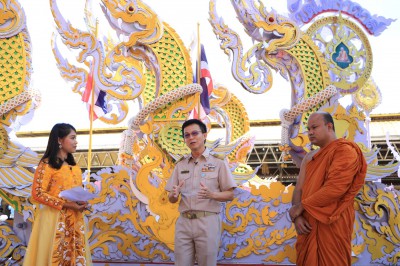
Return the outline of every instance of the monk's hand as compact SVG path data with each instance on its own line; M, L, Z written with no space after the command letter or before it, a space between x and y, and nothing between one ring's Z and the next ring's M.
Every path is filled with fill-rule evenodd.
M174 197L177 198L178 198L180 193L181 193L181 190L185 182L186 181L184 181L180 182L178 185L174 185L172 190L173 194Z
M292 223L296 217L300 216L304 209L303 208L302 204L300 203L293 205L290 209L289 211L289 215L291 219Z
M296 232L299 234L309 234L311 231L311 226L306 219L302 216L297 216L294 221Z
M198 198L201 199L208 199L206 198L212 199L213 197L213 193L209 190L207 186L205 186L201 181L200 183L200 191L198 193Z

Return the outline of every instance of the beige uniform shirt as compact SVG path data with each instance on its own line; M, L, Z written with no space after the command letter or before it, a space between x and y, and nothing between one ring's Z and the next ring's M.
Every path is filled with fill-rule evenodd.
M198 199L198 193L200 190L200 181L211 191L226 191L237 186L236 185L226 162L210 154L210 150L206 149L200 157L196 160L190 155L178 162L170 179L169 179L165 188L168 191L172 191L174 185L177 185L183 181L185 182L181 190L181 199L178 210L182 213L183 212L191 210L202 211L207 211L219 213L221 210L221 202L211 199Z

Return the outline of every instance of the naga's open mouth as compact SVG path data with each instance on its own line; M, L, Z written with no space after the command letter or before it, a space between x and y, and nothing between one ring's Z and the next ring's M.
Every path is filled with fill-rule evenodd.
M262 28L260 28L259 31L260 37L262 41L268 42L272 40L279 39L283 38L284 36L285 35L281 34L276 30L271 31L267 31Z
M138 22L137 21L133 22L128 22L124 21L120 18L117 19L117 24L120 29L126 31L129 29L132 31L130 32L126 32L129 33L136 32L146 30L146 26L141 24Z
M264 49L268 49L271 45L271 44L277 40L280 40L284 38L285 36L286 35L279 33L277 30L269 31L264 30L266 29L260 28L258 30L260 41L261 42L263 43L262 46Z
M125 17L126 19L126 14L125 16L123 15L128 13L128 12L121 8L117 8L115 12L111 12L110 9L106 8L107 7L102 6L103 11L106 15L107 19L113 26L114 27L118 29L125 35L129 36L131 33L143 31L147 29L147 26L144 24L140 24L135 16L128 16L129 19L132 19L132 21L127 21L122 19L121 17Z

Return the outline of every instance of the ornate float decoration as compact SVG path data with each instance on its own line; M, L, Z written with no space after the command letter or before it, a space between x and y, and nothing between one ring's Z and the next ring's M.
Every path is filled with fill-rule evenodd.
M99 194L99 198L91 202L94 211L89 215L90 239L94 260L113 261L120 259L143 261L173 261L174 224L179 215L176 204L169 204L164 186L172 173L175 162L189 152L181 137L181 126L197 103L201 86L192 83L193 77L189 53L176 32L166 23L161 21L151 8L141 1L109 1L103 0L102 5L103 15L108 23L107 28L120 39L110 38L103 42L108 35L97 36L96 32L108 33L104 30L94 30L94 23L90 23L87 32L76 28L63 17L56 1L51 1L51 8L57 27L58 34L54 39L54 53L62 74L67 80L73 82L72 91L80 96L83 92L90 69L94 68L94 86L107 94L108 107L116 102L121 106L134 99L139 101L141 106L139 113L130 119L128 128L123 134L120 151L119 160L122 167L107 169L91 176L97 182L86 185L89 189ZM215 99L211 100L211 111L210 116L220 120L226 127L226 144L222 144L219 140L212 140L207 144L215 153L228 158L233 175L240 185L255 175L256 171L245 164L246 156L252 150L253 139L247 135L249 128L249 120L242 104L237 97L222 86L214 87ZM57 37L70 48L80 50L76 64L69 62L58 47ZM119 111L110 110L114 124L124 120L126 116L118 116ZM93 21L93 13L87 12L86 22ZM87 67L76 67L79 62ZM91 7L91 2L87 1L87 7ZM99 28L107 26L99 24ZM126 237L133 241L125 241ZM235 209L232 214L241 209Z
M93 11L96 6L91 0L86 1L86 29L79 29L63 15L56 0L50 0L50 6L58 33L53 40L53 50L61 76L73 84L71 90L80 102L90 72L94 78L93 87L106 94L107 115L100 118L103 122L115 125L127 119L131 101L139 102L139 112L129 119L128 127L122 136L119 154L120 165L104 169L91 175L92 181L85 186L98 196L90 202L93 210L86 212L89 226L89 240L94 261L101 263L125 262L173 262L173 242L175 222L179 215L176 204L170 204L164 188L177 160L189 152L181 136L181 126L197 103L201 87L193 82L190 56L179 35L144 2L136 0L101 1L102 20L99 24ZM273 11L267 12L265 6L251 1L231 1L248 35L255 40L254 46L244 54L239 35L227 26L217 14L216 3L212 0L210 4L210 21L224 51L233 53L232 73L236 80L249 92L261 94L272 88L272 68L291 81L293 92L292 109L282 112L285 126L283 149L291 154L293 160L300 159L310 148L305 129L309 115L316 110L324 110L332 113L340 129L339 135L355 140L362 148L369 164L368 177L371 181L397 171L398 163L385 166L376 166L376 150L369 149L365 141L364 113L354 105L344 108L336 101L344 94L353 94L363 87L370 76L372 65L372 53L365 35L347 14L347 9L329 19L314 22L307 32L301 30L303 24L292 18L287 18ZM254 142L254 137L248 135L250 123L244 106L236 96L223 86L215 86L211 102L211 112L208 118L225 125L226 135L225 144L220 140L209 140L206 145L216 154L228 160L233 176L240 187L235 190L235 199L223 206L223 230L218 258L220 262L243 264L266 263L295 263L295 229L288 215L293 189L275 180L263 180L256 176L257 169L252 169L245 162ZM368 183L356 199L357 213L356 231L353 241L354 263L379 263L390 265L398 263L399 238L398 219L399 192L377 183ZM18 245L22 251L24 246L9 228L1 227L0 256L9 258ZM75 61L60 50L60 39L64 46L80 51ZM33 209L26 201L27 194L15 200L28 211ZM23 105L10 110L17 113L29 109ZM332 42L324 38L322 32L331 32ZM15 193L30 189L28 184L24 187L15 189ZM361 48L352 44L355 39L361 42ZM300 4L291 7L301 9ZM20 155L12 155L14 161ZM14 255L14 261L21 259ZM7 131L2 136L7 139ZM386 254L381 253L386 246Z
M26 27L26 19L23 10L16 0L0 1L0 113L1 117L0 124L0 199L13 207L17 216L32 209L32 206L29 201L31 184L33 179L32 169L38 164L39 159L36 153L18 143L15 134L21 124L29 122L31 114L40 102L40 95L37 90L30 88L30 84L32 68L31 61L31 49L29 33ZM20 261L25 251L26 243L20 239L12 227L4 221L0 221L0 264L14 261ZM18 220L16 216L14 229Z
M290 110L281 110L282 129L282 149L287 160L291 159L298 163L311 148L306 132L307 121L310 114L316 111L327 111L334 117L338 136L347 138L354 141L361 147L368 162L367 180L372 181L388 175L399 168L399 162L382 166L376 165L377 149L370 147L364 122L371 108L371 101L379 102L379 95L371 86L369 80L372 68L372 51L364 28L369 34L377 36L394 20L373 16L359 5L350 1L288 1L289 18L268 10L261 1L230 1L248 36L255 44L244 54L241 39L237 32L227 26L217 12L216 0L210 0L210 19L209 20L217 37L221 40L221 49L233 57L232 70L234 78L248 91L253 92L253 88L258 88L258 83L243 83L249 79L242 78L251 68L250 64L263 66L264 73L270 73L270 69L276 70L292 84L292 102ZM398 202L398 192L392 190L393 198L384 196L387 190L378 189L382 186L375 183L368 183L363 190L373 189L376 193L365 192L357 202L360 215L356 218L364 226L357 226L357 236L353 243L360 241L360 235L367 237L372 234L378 235L385 230L385 223L395 224L393 234L398 236L398 221L391 215L387 217L361 214L367 209L361 207L367 195L371 195L371 206L377 207L375 200L382 199L381 205L386 209L393 208L389 212L397 213L398 209L392 206ZM358 249L353 262L363 264L380 263L391 265L398 262L398 255L395 255L398 249L397 238L389 238L389 244L379 240L370 246L354 244L354 249ZM337 101L346 94L352 94L354 99L359 99L369 92L372 93L370 103L360 100L345 108ZM387 245L393 245L389 256L374 252ZM305 31L300 30L305 25L309 28ZM360 111L356 106L365 106ZM370 220L379 219L378 223ZM267 78L271 83L272 77ZM366 235L364 230L369 230ZM322 14L322 18L317 17Z

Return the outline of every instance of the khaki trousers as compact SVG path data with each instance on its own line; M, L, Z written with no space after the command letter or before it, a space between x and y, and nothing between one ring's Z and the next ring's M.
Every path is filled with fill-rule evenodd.
M188 219L181 216L178 219L176 223L175 234L175 265L180 266L189 266L194 265L196 258L199 266L211 266L216 265L221 233L221 221L220 214L210 215L210 216L193 219Z

